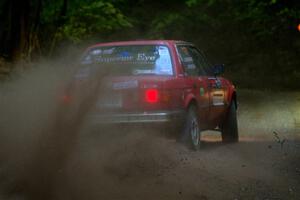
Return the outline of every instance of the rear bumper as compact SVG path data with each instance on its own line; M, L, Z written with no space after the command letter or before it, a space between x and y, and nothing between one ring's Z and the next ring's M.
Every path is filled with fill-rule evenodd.
M153 112L131 113L116 113L98 114L100 113L90 114L88 117L88 121L93 124L113 124L118 123L123 124L136 123L134 124L145 123L162 123L177 122L181 122L184 118L185 114L185 110L178 110L176 111L167 111Z

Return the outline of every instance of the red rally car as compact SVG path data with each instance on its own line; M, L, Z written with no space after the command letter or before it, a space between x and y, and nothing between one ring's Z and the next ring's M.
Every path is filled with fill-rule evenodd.
M92 105L87 115L88 121L97 124L149 124L154 127L154 124L164 125L180 132L180 139L196 150L200 147L201 130L220 130L223 142L238 142L238 133L236 113L237 105L236 91L234 85L228 80L219 76L225 70L223 65L211 66L202 51L189 42L168 40L149 40L145 41L134 41L103 43L97 44L87 49L82 58L80 66L74 75L72 87L79 85L80 89L78 97L90 100L85 105ZM65 101L69 100L70 96L65 96ZM70 93L71 98L76 95Z

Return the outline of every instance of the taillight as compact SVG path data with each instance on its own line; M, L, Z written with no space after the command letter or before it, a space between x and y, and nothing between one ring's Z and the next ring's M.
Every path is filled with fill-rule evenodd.
M158 102L159 98L159 93L157 89L147 89L145 92L145 98L146 102L150 103L154 103Z
M70 103L71 99L72 98L68 95L64 95L62 98L63 103L67 104Z

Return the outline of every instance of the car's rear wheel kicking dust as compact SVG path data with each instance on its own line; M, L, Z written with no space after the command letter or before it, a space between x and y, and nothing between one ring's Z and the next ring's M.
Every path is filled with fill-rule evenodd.
M239 138L238 133L238 128L236 112L236 106L235 102L231 102L227 115L222 125L221 124L222 142L226 143L237 142L238 142Z
M200 148L201 144L201 139L200 141L201 135L201 133L199 124L199 120L196 106L192 105L191 105L188 110L186 118L185 124L182 135L181 140L183 142L193 149L193 150L197 150Z

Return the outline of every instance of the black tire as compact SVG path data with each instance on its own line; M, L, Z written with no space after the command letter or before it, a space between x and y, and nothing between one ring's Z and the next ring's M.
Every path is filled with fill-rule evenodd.
M222 142L227 143L229 143L238 142L239 138L238 132L238 128L236 112L236 106L235 102L231 102L227 115L221 127L222 137Z
M200 137L201 139L201 133L199 124L199 120L196 106L192 105L191 105L188 110L185 121L185 123L180 141L188 145L188 147L192 148L193 150L197 150L200 148L201 142Z

